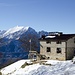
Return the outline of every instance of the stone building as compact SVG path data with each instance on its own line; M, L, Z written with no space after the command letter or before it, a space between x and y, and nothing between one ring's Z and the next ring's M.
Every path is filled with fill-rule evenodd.
M61 32L52 32L48 35L43 35L40 39L40 53L41 59L45 59L58 60L68 60L73 58L75 54L75 34L64 34Z

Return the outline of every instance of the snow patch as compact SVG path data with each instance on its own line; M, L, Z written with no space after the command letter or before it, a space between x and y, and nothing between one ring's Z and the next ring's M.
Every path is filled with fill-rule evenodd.
M21 27L17 26L15 27L10 29L3 34L6 35L11 34L20 30L24 27L23 26L19 26Z
M26 62L30 62L30 60L19 60L21 61L17 61L17 62L10 65L2 69L1 71L3 75L6 75L16 71L16 70L20 69L22 65Z
M44 64L48 64L55 65L57 64L61 61L55 60L46 60L48 61Z
M52 66L50 65L40 65L39 63L31 65L28 65L23 68L21 66L26 62L31 63L31 61L29 60L21 60L9 66L2 69L1 71L2 75L75 75L75 63L74 65L72 61L65 61L51 60L46 60L47 62L45 63L50 64L54 64Z
M55 38L57 36L47 36L44 38Z
M27 31L29 28L30 27L19 26L15 26L17 27L11 28L4 33L2 37L7 37L5 38L11 39L15 38L17 41L20 37L19 36L23 33Z
M27 31L29 27L20 26L16 26L16 27L10 29L6 31L3 35L4 37L8 35L12 34L19 31L23 29Z

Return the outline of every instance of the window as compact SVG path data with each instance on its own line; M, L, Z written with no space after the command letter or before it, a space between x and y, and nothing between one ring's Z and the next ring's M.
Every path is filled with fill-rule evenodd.
M37 58L36 54L34 54L33 57L35 60Z
M75 42L75 37L74 39L74 44Z
M57 44L61 44L61 41L57 41Z
M51 41L46 41L47 44L51 43Z
M61 53L61 48L57 48L57 53Z
M75 47L74 49L74 56L75 54Z
M49 47L47 47L47 52L51 52L51 48Z

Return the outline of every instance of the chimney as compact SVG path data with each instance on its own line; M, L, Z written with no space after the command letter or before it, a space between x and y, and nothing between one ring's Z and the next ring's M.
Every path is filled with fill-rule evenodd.
M44 39L45 39L46 36L44 35L43 34L41 38Z

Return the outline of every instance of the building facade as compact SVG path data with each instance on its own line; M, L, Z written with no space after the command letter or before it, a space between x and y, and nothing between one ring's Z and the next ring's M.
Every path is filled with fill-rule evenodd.
M41 59L45 59L58 60L68 60L73 58L75 54L75 34L70 34L56 33L50 33L49 35L45 35L40 38L40 55L42 56Z

